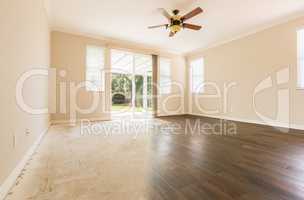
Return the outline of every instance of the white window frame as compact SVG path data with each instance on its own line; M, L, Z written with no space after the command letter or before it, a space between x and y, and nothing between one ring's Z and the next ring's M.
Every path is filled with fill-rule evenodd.
M104 74L106 56L105 53L105 48L101 46L87 45L86 48L86 73L85 77L86 85L86 90L92 92L104 92L105 90L105 72ZM89 60L88 56L89 56L88 52L90 48L100 51L100 58L102 62L98 65L94 66L90 66L89 61L87 60ZM98 78L99 76L99 80L97 79L95 79L95 81L99 81L99 87L93 84L92 81L94 80L90 80L90 74L89 76L90 71L92 73L97 73Z
M172 60L169 58L163 57L159 57L158 66L159 64L159 91L160 95L167 95L172 93ZM168 71L170 73L166 74L162 74L161 71L162 73L161 67L162 69L162 62L169 62Z
M203 84L204 84L205 80L205 63L204 58L199 58L190 61L190 74L189 72L190 78L189 77L190 83L190 90L192 94L202 94L205 92L205 88ZM199 83L195 85L194 84L194 79L199 79ZM200 67L200 70L194 70L194 67ZM194 74L194 71L198 71L201 73L197 74Z
M304 89L304 28L297 30L297 88L300 89Z

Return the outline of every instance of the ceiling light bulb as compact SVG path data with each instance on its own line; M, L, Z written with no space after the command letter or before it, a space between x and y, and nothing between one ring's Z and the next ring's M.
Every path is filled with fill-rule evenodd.
M180 31L181 30L181 26L177 25L174 25L170 26L170 28L171 32L176 33Z

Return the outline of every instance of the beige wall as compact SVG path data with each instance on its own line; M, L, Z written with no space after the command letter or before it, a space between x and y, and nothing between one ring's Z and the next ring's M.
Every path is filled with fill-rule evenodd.
M65 121L70 119L70 101L69 95L70 93L69 88L65 92L61 89L59 83L66 84L68 88L72 81L77 85L85 80L85 59L86 45L99 45L104 47L105 43L101 41L89 38L68 34L57 32L52 32L51 35L51 67L57 70L57 83L52 82L53 87L49 97L51 97L50 102L52 106L54 112L51 116L51 120L56 121ZM77 98L77 104L82 108L88 108L91 104L91 102L93 95L100 95L101 100L95 112L88 114L77 114L77 118L92 118L109 119L109 115L105 111L109 109L108 104L109 106L108 98L109 92L96 93L88 92L84 89L81 89ZM64 77L59 75L60 71L66 71L66 76ZM106 81L107 87L109 87L109 83L110 82ZM61 114L60 108L63 112ZM66 110L67 112L63 111Z
M269 76L273 78L273 83L277 82L277 72L289 66L290 78L289 84L282 84L276 88L266 90L260 93L256 97L256 108L264 116L275 119L279 110L283 111L286 117L288 106L290 109L290 123L297 125L304 125L304 90L296 90L297 56L297 37L296 32L298 28L303 27L304 23L304 17L300 19L268 29L238 40L233 41L223 45L202 51L193 52L187 55L187 60L190 61L195 58L204 56L205 62L205 77L206 81L215 82L220 88L222 96L224 92L223 85L234 81L237 85L228 93L228 103L227 112L225 112L223 104L223 98L209 98L203 97L199 98L198 103L205 111L198 110L194 100L197 95L189 95L188 102L189 107L187 112L197 114L216 116L227 118L232 118L257 121L261 122L261 118L257 116L252 102L254 91L258 84ZM278 104L277 97L277 88L281 89L290 87L290 103L284 100L280 107ZM214 89L207 87L205 94L214 94ZM289 123L283 116L278 119L279 123ZM218 114L209 113L209 111L217 109L221 110Z
M48 68L49 64L49 33L46 13L41 0L29 0L25 1L15 0L0 0L0 22L1 26L0 37L0 75L1 73L0 86L1 90L0 97L1 101L0 108L1 112L0 119L1 124L0 145L0 156L1 160L0 169L0 185L1 185L25 154L29 148L42 132L46 130L48 126L48 115L31 115L24 112L16 105L15 96L15 88L17 80L22 73L34 67ZM47 107L48 103L48 86L46 77L35 77L26 82L23 93L27 103L35 107ZM30 133L29 136L25 134L27 128Z
M70 119L69 108L71 104L69 99L67 98L65 102L59 100L65 95L60 94L59 84L72 82L79 83L85 80L85 67L86 45L94 45L106 47L107 51L113 48L132 51L137 53L150 54L148 55L155 54L162 56L167 57L172 59L172 79L180 84L182 89L174 87L169 99L166 95L159 98L159 106L158 115L167 115L184 114L184 95L183 97L185 78L185 74L186 66L184 57L181 56L150 49L140 45L131 43L123 42L110 41L103 39L83 36L75 34L53 31L51 35L51 64L52 68L57 70L57 88L55 85L54 80L52 84L53 88L50 97L51 106L54 112L51 116L51 119L56 122L66 121ZM110 119L109 109L110 111L110 79L108 74L106 81L106 90L101 93L95 93L89 92L84 89L80 90L79 95L77 95L77 102L80 108L87 108L91 105L92 95L100 95L100 101L98 107L95 111L88 114L77 114L77 119ZM62 70L66 71L66 76L61 78L58 74ZM60 113L60 108L66 108L67 113ZM109 69L109 61L107 61L106 68ZM69 96L69 91L67 91L65 96Z

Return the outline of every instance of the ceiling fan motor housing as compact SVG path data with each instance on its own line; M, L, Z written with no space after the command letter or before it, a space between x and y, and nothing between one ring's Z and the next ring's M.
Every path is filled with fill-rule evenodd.
M180 11L176 9L172 11L174 15L178 15Z

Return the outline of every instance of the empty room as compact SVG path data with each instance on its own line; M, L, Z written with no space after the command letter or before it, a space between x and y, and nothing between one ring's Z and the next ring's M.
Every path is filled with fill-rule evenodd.
M0 185L0 200L304 200L304 0L115 0L0 0L0 60L1 84Z

